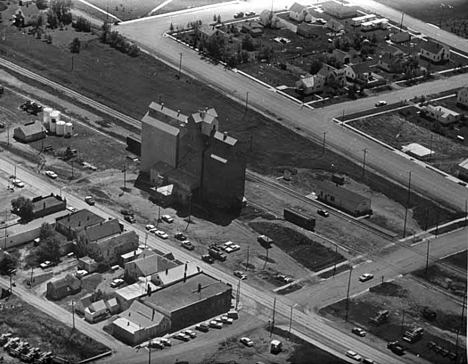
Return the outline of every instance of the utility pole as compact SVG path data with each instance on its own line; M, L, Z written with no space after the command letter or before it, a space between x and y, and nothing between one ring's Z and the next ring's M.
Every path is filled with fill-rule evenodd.
M72 300L72 325L73 323L72 327L72 330L76 329L75 328L75 318L74 311L75 313L74 308L74 300Z
M326 136L327 132L324 132L323 135L322 151L322 155L326 154L325 153L326 140Z
M271 329L270 336L271 337L273 333L275 323L275 319L276 303L276 297L274 297L273 313Z
M148 364L152 363L151 362L151 351L152 341L150 338L148 346L148 355L149 353L148 360Z
M189 197L189 215L188 222L190 225L191 221L191 217L192 201L192 194L189 194L188 199Z
M408 191L408 195L407 202L405 208L405 214L404 225L403 238L407 237L406 236L407 218L409 205L410 201L411 193L411 170L409 173Z
M126 161L124 161L124 169L122 171L124 174L124 192L126 189Z
M348 321L349 313L349 298L350 288L352 272L353 268L351 264L350 269L348 284L347 292L346 305L346 312L345 319L346 323Z
M266 254L264 266L263 266L262 270L265 270L269 257L268 258L269 252L269 250L267 246L266 247Z
M428 271L429 259L430 241L430 240L431 239L427 238L427 244L426 261L425 273L427 276Z
M31 267L31 273L30 284L30 288L32 288L33 280L33 267Z
M181 73L182 61L183 53L180 53L179 69L178 75L178 79L182 78L181 77Z
M236 310L238 309L238 305L240 298L240 293L241 279L239 279L238 284L236 296Z
M464 315L467 296L467 287L465 284L465 288L463 297L462 312L461 316L460 325L458 329L457 328L456 343L456 349L455 354L458 359L459 338L459 334L461 329L462 329L464 322ZM462 357L460 359L460 363L462 363L463 359L463 354Z
M363 151L363 179L365 176L366 164L366 160L367 148L364 148Z
M335 277L336 272L337 262L335 258L335 263L333 271L333 277ZM336 255L338 252L338 246L339 245L335 244L335 249L336 247L335 251Z
M73 160L71 160L71 166L72 176L72 180L74 177L74 169Z
M291 306L290 315L289 332L289 340L291 336L292 325L293 309L299 304L295 304Z
M245 112L246 114L248 110L248 106L249 94L250 92L246 92L246 101L245 108Z
M405 314L405 310L403 309L402 313L402 317L401 330L401 334L405 333L404 332L404 322Z
M246 266L246 270L248 270L249 266L249 258L250 250L250 246L246 247L248 248L247 251L247 259Z
M439 224L439 209L437 209L436 218L436 229L435 234L436 238L438 236Z

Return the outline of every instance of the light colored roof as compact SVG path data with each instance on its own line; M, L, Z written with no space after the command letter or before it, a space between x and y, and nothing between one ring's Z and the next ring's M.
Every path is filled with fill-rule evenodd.
M445 118L446 117L450 115L457 116L461 115L460 114L454 111L449 109L442 106L427 105L425 108L429 111L434 112Z
M158 286L156 286L149 281L146 283L138 282L128 286L122 288L116 291L116 294L128 301L137 298L141 297L147 294L147 285L150 285L151 290L156 290Z
M348 202L348 204L357 205L364 200L368 200L370 199L359 194L355 192L340 186L338 186L333 183L325 181L315 181L314 183L317 187L318 191L323 191L324 194L329 194L335 196L339 200ZM316 194L319 195L319 193Z
M160 307L170 312L173 312L197 302L204 300L232 289L229 285L203 273L187 279L185 282L180 282L161 289L153 293L150 297L146 297L142 299L143 303L150 307ZM198 291L199 284L202 288L200 292Z
M88 310L91 312L95 312L96 313L104 311L108 308L107 307L104 301L105 300L100 300L93 303L88 306Z
M468 170L468 158L466 159L459 164L458 166L462 169Z
M154 309L138 301L134 301L128 309L120 314L120 318L127 320L135 326L139 328L146 328L151 327L157 325L164 319L164 315L163 315Z
M120 317L118 318L112 322L112 324L117 326L126 331L134 335L137 331L141 330L140 326L125 318Z
M162 195L167 196L168 196L172 195L174 188L174 184L171 184L163 186L157 188L157 192Z
M156 117L158 120L162 119L166 119L170 121L176 121L180 123L185 123L187 119L187 116L183 114L179 111L175 111L167 107L162 103L163 104L160 104L156 102L152 102L149 106L149 112L154 118L156 114L160 118ZM165 120L161 120L162 122L167 121Z
M426 156L431 155L431 150L417 143L412 143L402 147L402 151L406 153L408 152L419 157L423 157ZM433 150L432 153L433 155Z
M24 134L24 135L29 136L44 132L46 130L42 123L38 121L34 121L23 125L17 128L21 129Z
M154 127L158 128L159 130L164 131L169 134L176 136L180 133L179 129L175 127L161 121L157 120L157 119L146 114L142 119L142 122L153 126Z
M109 309L115 307L119 305L116 298L112 298L106 301L106 305Z
M309 88L314 86L316 82L315 81L315 77L314 75L310 75L312 76L302 78L302 79L298 81L303 83L305 87Z
M211 158L221 163L225 164L227 163L227 159L225 159L214 154L211 154L210 157Z
M308 9L303 5L300 4L296 2L290 7L289 11L293 12L298 13L305 9Z
M193 262L190 262L159 272L156 274L160 281L163 286L167 285L180 280L184 279L184 273L188 277L195 275L201 272L201 269Z
M214 135L215 140L216 139L232 146L236 144L238 140L224 133L217 131L216 131Z
M160 272L174 267L176 266L176 264L165 258L159 255L155 254L142 258L140 258L134 261L126 264L132 265L133 263L140 271L144 277L149 276L154 273Z

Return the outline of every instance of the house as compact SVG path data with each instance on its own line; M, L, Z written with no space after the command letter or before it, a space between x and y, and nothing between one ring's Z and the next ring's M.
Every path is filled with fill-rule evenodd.
M333 1L329 1L322 3L322 8L324 12L332 16L333 17L340 19L344 19L356 17L358 13L356 7L345 5L344 4Z
M334 19L329 19L331 20L328 20L325 26L328 30L329 29L334 32L339 32L345 29L345 26L341 23Z
M352 26L356 26L355 27L359 26L363 23L374 19L376 18L376 15L374 14L368 14L361 16L352 18L351 21Z
M92 303L87 307L85 308L84 312L86 321L92 323L96 322L105 318L109 315L109 311L106 304L104 300L103 301L102 299Z
M456 112L442 106L427 105L421 109L426 117L427 116L445 125L460 121L462 117L462 114Z
M143 257L149 257L147 256L156 254L153 250L144 248L144 246L139 246L138 249L129 252L121 255L120 260L120 264L124 267L126 263L130 262Z
M79 233L81 233L86 227L94 225L106 221L102 217L86 209L83 209L60 218L56 219L55 227L57 231L64 235L69 239L76 239Z
M396 56L390 53L384 53L378 60L378 64L377 62L378 67L387 72L392 73L401 73L403 70L406 61L401 57L400 56Z
M401 49L393 45L386 43L381 47L381 53L383 54L388 53L394 56L404 56L405 54Z
M93 259L88 256L86 256L78 258L78 268L81 270L85 270L89 273L91 273L95 272L98 268L98 263Z
M114 218L106 221L101 222L97 224L85 227L83 233L88 243L89 242L95 242L114 235L119 234L123 231L123 225L119 223L118 219Z
M387 29L388 25L388 19L380 18L382 19L376 19L361 23L361 31L368 31L380 29Z
M229 311L231 306L231 301L232 289L231 285L227 284L204 273L201 273L160 289L145 297L139 300L145 305L169 318L171 323L170 332L174 332L180 329L211 318Z
M390 41L394 43L402 43L407 42L411 40L411 35L409 32L405 31L398 31L400 32L392 33L389 36Z
M444 62L450 60L450 49L447 45L434 41L430 40L423 43L421 47L420 53L420 57L424 58L434 63L439 63Z
M153 308L149 307L138 301L134 301L128 309L120 314L118 318L112 322L112 335L127 344L133 346L153 338L162 336L170 331L171 323L170 319Z
M314 25L303 22L299 24L296 29L296 33L306 38L318 37L317 36L317 27Z
M61 211L65 210L67 205L66 200L59 196L52 193L48 196L39 196L32 199L33 206L33 210L34 218L37 218L45 216Z
M89 293L78 300L74 302L74 308L75 312L84 317L85 313L85 309L95 301L95 293Z
M340 69L338 69L332 66L325 63L323 63L321 68L317 74L320 75L325 78L325 84L327 85L338 86L344 86L346 83L346 73L344 68Z
M14 129L14 138L18 141L23 143L27 143L43 139L46 137L46 129L40 121L34 121L29 123L25 124Z
M318 75L306 75L305 77L301 77L301 79L296 82L296 91L301 94L305 95L309 95L315 93L323 91L325 84L325 77Z
M316 193L318 200L333 206L354 216L365 215L372 213L371 206L371 200L368 198L345 188L326 181L320 182L315 182L316 188Z
M332 55L335 59L343 64L347 64L351 62L350 61L351 57L350 57L349 53L348 53L337 48L336 48L332 50Z
M291 7L289 10L289 18L294 20L298 22L312 22L313 18L311 14L309 9L307 7L295 2Z
M81 289L81 281L77 278L70 274L68 274L64 277L47 283L47 291L46 295L48 299L55 300L59 300L69 295L78 293Z
M88 244L87 248L89 255L98 261L103 261L110 265L118 264L120 260L121 255L133 251L137 249L139 245L139 238L136 232L132 230L132 231L123 232L116 236L107 239L94 242Z
M263 26L257 22L255 21L250 21L243 23L241 28L241 32L246 33L250 35L254 38L261 36L263 33Z
M214 37L220 37L229 38L229 36L224 32L220 29L215 27L216 26L211 26L207 24L203 24L197 28L197 33L200 41L207 41L213 38Z
M372 72L370 69L370 64L366 62L364 63L360 63L356 64L348 65L345 67L345 71L347 79L357 82L365 83L369 82L372 78Z
M274 28L272 29L280 28L280 18L273 12L269 10L264 10L260 13L259 18L259 23L263 26L269 28Z
M468 158L458 164L458 177L463 180L468 181Z
M162 287L170 285L176 283L193 276L201 273L202 272L199 266L198 266L193 262L186 262L185 264L179 265L156 273L151 276L151 282L158 287Z
M138 279L138 277L147 277L159 272L167 270L177 266L177 264L157 254L151 254L151 255L134 260L125 264L125 275L129 277L134 279Z
M421 160L425 160L429 159L434 155L434 151L421 145L417 143L411 143L405 146L402 146L402 151L407 154L411 156Z
M464 87L460 89L459 89L457 93L457 104L462 106L466 108L468 108L468 87Z

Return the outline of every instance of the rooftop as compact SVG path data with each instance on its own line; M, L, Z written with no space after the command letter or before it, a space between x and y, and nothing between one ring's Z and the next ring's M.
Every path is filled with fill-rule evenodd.
M369 200L368 198L359 194L355 192L340 186L336 186L334 183L325 181L315 181L314 183L319 191L323 191L326 194L332 195L336 197L342 201L346 201L352 204L357 204L361 203L364 199Z
M72 229L75 229L79 227L82 228L93 225L105 221L105 219L98 215L86 209L84 209L68 215L64 217L57 219L57 223L62 224Z
M227 159L225 159L221 157L214 154L211 154L210 157L211 158L223 164L226 164L228 162Z
M215 279L203 273L202 273L189 278L184 282L182 281L154 292L150 297L146 297L142 299L143 303L151 307L160 307L170 312L176 311L182 308L216 295L232 290L231 286ZM199 284L202 291L198 292Z
M180 112L180 110L175 111L165 106L164 107L164 103L151 102L148 113L153 117L163 122L170 122L173 126L177 125L177 126L181 123L186 123L188 117Z
M468 158L467 158L458 165L459 167L460 168L468 171Z
M427 148L417 143L412 143L402 147L402 151L406 153L410 153L419 157L423 157L428 156L434 153L434 152Z
M128 320L132 323L139 327L144 328L150 327L158 324L164 319L164 315L158 312L154 309L138 301L134 301L128 309L120 314L120 318L123 318Z
M444 48L444 47L445 46L440 43L433 41L430 40L422 43L421 49L423 49L431 53L435 54L439 53L440 50Z
M86 227L85 231L88 237L91 242L97 241L102 239L119 233L122 231L122 227L117 219L111 219L113 220L101 221L100 223Z
M298 13L306 9L308 9L303 5L300 4L296 2L290 7L289 11L293 12Z
M60 196L57 196L52 193L51 195L45 197L41 196L37 197L32 200L33 204L33 211L39 211L45 209L51 208L51 207L63 204L64 202Z
M227 144L231 146L233 146L237 143L237 139L233 138L230 136L229 136L227 132L221 133L223 132L216 131L214 135L214 138Z
M139 238L136 232L132 230L130 231L123 232L119 235L115 236L108 239L99 241L94 244L98 245L101 251L108 250L114 247L128 243L133 243L136 249L138 246Z
M170 125L151 116L147 113L142 119L142 123L145 123L157 128L160 130L167 132L167 133L175 136L179 134L179 128Z
M147 294L147 285L150 285L151 290L153 291L157 289L158 287L153 284L149 281L144 283L140 282L124 287L116 291L116 295L117 294L123 298L128 301L141 297Z
M188 262L188 263L176 266L172 268L156 273L158 279L159 279L161 286L166 286L183 279L185 273L186 277L190 277L197 274L201 272L201 269L193 262ZM153 278L152 276L152 280L155 281Z
M165 258L156 254L152 254L154 255L147 256L143 258L140 258L132 262L126 263L130 265L135 265L139 269L143 276L149 276L154 273L160 272L172 268L176 266L176 264Z
M45 132L45 128L40 121L35 121L23 125L18 127L18 129L21 129L24 134L27 135L33 135L38 133Z

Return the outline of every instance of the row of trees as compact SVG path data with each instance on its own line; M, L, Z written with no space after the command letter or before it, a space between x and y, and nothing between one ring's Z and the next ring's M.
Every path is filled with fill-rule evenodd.
M139 53L139 47L133 43L126 40L121 34L116 31L111 31L111 27L108 22L104 22L101 28L102 32L101 33L100 39L102 43L108 44L112 47L116 49L133 57L136 57Z

